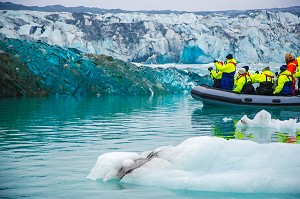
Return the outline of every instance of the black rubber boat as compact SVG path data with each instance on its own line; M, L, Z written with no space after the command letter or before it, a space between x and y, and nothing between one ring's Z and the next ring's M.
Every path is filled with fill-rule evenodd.
M203 104L220 105L244 105L267 106L300 106L300 95L287 96L271 95L262 95L248 94L236 93L229 91L224 90L211 87L205 85L201 85L193 88L191 92L192 97L195 99L203 102Z

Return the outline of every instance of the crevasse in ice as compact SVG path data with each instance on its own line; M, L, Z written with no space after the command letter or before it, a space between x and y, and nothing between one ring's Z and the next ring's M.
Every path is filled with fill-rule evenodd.
M299 12L291 8L284 11L256 10L237 12L231 11L220 13L185 13L155 14L131 12L125 13L109 13L97 14L78 12L58 12L54 13L31 11L0 10L0 40L4 37L31 40L41 40L49 44L75 48L87 53L103 54L126 61L156 63L188 63L199 64L210 63L215 59L224 60L227 53L232 53L238 62L259 63L275 62L279 63L284 62L284 56L286 52L291 52L297 56L300 54L299 23L300 23Z

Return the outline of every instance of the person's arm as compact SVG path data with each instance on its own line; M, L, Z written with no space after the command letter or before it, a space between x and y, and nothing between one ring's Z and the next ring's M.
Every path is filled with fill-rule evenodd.
M217 72L214 70L209 71L212 72L210 74L212 78L217 79L221 79L222 77L222 72Z
M294 78L300 78L300 72L299 69L298 70L297 72L295 72L295 74L293 75ZM299 67L298 67L299 68Z
M295 77L293 78L300 78L300 55L298 58L297 56L298 67L297 65L297 70L293 76Z
M222 70L224 66L222 64L215 60L214 62L214 66L215 66L217 70L221 71Z
M284 79L284 75L279 75L276 88L275 89L273 93L274 94L278 94L283 88L285 83Z

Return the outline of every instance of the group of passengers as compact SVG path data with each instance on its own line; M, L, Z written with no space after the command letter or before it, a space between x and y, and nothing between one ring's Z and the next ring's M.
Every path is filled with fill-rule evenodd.
M298 89L300 92L300 55L297 59L290 53L286 53L285 57L286 65L282 65L280 68L280 73L276 72L275 75L271 72L270 67L266 67L262 69L261 74L257 70L253 75L249 70L249 66L244 66L238 70L238 72L235 76L237 61L234 59L232 54L227 54L225 62L214 60L215 70L211 67L208 68L210 75L213 79L214 83L213 87L240 93L240 92L249 94L270 95L274 94L281 95L292 95L296 94L296 81L298 78ZM259 83L255 90L253 85L255 83Z

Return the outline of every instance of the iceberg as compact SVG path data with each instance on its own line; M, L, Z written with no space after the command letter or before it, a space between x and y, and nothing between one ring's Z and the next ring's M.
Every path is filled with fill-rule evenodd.
M56 45L50 45L41 41L33 41L13 39L5 39L0 42L0 70L3 75L1 75L0 96L37 96L60 95L82 95L86 96L117 95L150 95L168 93L186 93L190 91L193 86L206 82L211 83L212 81L208 74L204 76L192 71L178 69L174 67L163 68L159 67L139 66L131 63L116 59L110 56L84 53L74 48L63 48Z
M288 131L293 132L300 131L300 123L297 122L297 119L292 119L281 121L277 119L272 119L270 113L264 110L261 110L261 111L257 113L253 119L249 119L246 114L237 122L236 127L253 127L270 128L275 129L279 131Z
M190 138L175 146L166 146L153 150L152 152L146 151L140 154L131 152L113 152L100 155L96 163L87 177L92 180L101 180L106 181L115 180L119 180L123 183L128 183L149 186L156 186L170 189L183 190L243 193L288 193L299 194L300 172L300 159L298 154L300 153L300 145L296 144L278 143L259 144L255 142L247 140L237 140L233 139L227 140L222 138L202 136ZM120 179L117 172L126 170L126 168L135 168ZM155 153L156 155L149 158L150 153ZM143 160L141 164L137 165L139 160Z
M257 141L261 140L263 142L269 142L273 139L284 142L288 142L293 143L297 141L296 138L300 133L300 124L296 118L295 119L291 118L287 120L282 121L277 119L272 119L270 113L264 110L262 110L256 114L253 119L249 119L247 115L244 115L236 124L236 137L242 138L245 137L250 137L254 140Z

